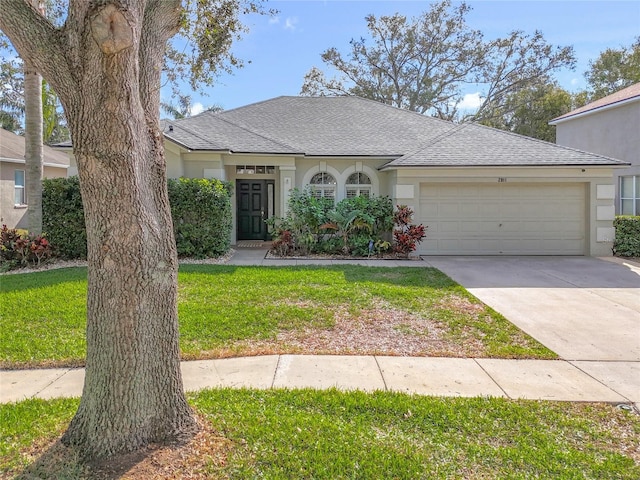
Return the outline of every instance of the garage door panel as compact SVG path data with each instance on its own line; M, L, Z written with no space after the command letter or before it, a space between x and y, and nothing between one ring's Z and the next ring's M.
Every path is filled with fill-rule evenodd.
M420 208L418 220L427 227L427 237L421 245L420 253L426 254L584 254L585 236L585 187L581 184L520 184L516 185L490 184L421 184Z

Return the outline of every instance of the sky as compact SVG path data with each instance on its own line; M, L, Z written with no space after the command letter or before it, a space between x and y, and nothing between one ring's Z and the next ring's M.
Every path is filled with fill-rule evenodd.
M204 96L185 87L183 93L192 95L192 114L197 114L204 108L217 105L227 110L283 95L299 95L305 74L314 66L326 71L319 55L328 48L335 47L344 54L349 53L349 40L368 35L364 16L371 14L378 16L399 13L412 18L429 9L430 2L414 0L379 1L375 0L271 0L265 5L280 12L274 17L253 15L244 19L250 31L231 49L246 65L232 74L220 76L213 87L208 87ZM528 34L540 29L548 43L560 46L573 45L577 61L577 69L557 72L555 76L562 87L572 92L583 90L586 85L584 73L601 52L608 48L628 47L640 33L640 0L466 0L472 8L466 19L470 26L483 32L486 39L506 36L511 30L522 30ZM481 91L467 90L466 100L471 108ZM162 92L164 101L170 100L170 89L165 87Z

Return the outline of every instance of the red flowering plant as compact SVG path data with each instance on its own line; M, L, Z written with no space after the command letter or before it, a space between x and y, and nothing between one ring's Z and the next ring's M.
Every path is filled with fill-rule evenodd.
M15 229L9 229L5 224L0 231L0 257L1 269L5 270L29 265L38 266L45 260L51 257L53 252L51 245L47 239L42 235L28 235Z
M393 251L398 255L406 257L412 252L416 250L418 245L426 236L426 228L423 224L416 225L412 224L413 210L405 205L398 205L394 217L394 223L396 226L393 231L394 242Z

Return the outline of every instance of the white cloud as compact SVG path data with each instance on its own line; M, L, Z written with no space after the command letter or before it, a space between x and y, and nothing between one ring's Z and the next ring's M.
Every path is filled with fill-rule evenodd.
M482 104L483 99L481 97L479 92L473 93L465 94L462 100L457 105L460 110L477 110Z
M269 19L268 23L272 25L275 24L279 24L280 20L281 19L277 16L269 18Z
M284 28L288 30L294 31L297 29L298 19L297 17L287 17L285 21L285 23Z
M572 78L570 82L571 85L574 86L578 85L580 81L578 78Z
M204 107L202 103L196 102L198 103L193 104L190 109L190 115L192 116L197 115L203 112L204 111Z

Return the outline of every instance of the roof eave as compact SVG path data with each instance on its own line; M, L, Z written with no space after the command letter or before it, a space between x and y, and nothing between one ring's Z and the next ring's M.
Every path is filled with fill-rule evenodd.
M446 168L524 168L548 168L552 167L573 168L626 168L632 164L628 162L618 164L540 164L522 164L516 165L494 164L487 164L480 165L476 164L470 165L433 164L426 165L422 164L408 165L405 164L401 165L386 164L379 168L380 171L398 169Z
M637 96L630 98L598 107L594 107L594 108L571 115L569 114L559 117L548 122L548 124L554 126L567 121L597 113L605 111L632 103L636 102L640 102L640 96Z

